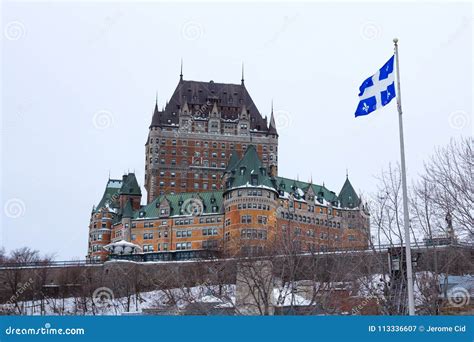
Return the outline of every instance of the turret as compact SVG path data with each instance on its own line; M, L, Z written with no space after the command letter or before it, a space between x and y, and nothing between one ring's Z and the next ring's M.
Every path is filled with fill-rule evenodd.
M224 193L225 231L225 251L228 255L241 254L259 254L271 247L275 237L276 227L276 212L278 205L278 193L275 187L274 179L269 176L266 169L261 162L256 151L255 146L249 145L243 157L228 172Z
M342 188L340 192L339 193L338 200L339 202L341 207L346 208L355 208L359 206L360 202L360 200L358 196L348 178L346 175L346 179Z
M141 201L141 190L134 173L129 173L122 176L122 183L121 187L119 191L119 204L121 209L123 210L130 199L133 210L139 210Z

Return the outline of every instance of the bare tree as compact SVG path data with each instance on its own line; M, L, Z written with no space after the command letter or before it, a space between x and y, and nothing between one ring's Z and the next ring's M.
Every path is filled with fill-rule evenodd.
M430 184L425 194L433 210L443 215L450 213L452 217L454 229L459 238L471 242L474 240L474 157L473 153L474 141L473 137L469 137L456 140L452 139L448 145L437 149L429 161L425 163L425 171L422 177L422 184Z

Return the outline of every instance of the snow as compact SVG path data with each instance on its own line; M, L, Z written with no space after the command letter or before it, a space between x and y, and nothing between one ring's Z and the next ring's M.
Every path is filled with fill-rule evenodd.
M279 306L301 306L310 305L311 301L306 299L303 297L292 292L290 287L287 286L283 288L273 288L273 301L274 305Z
M124 240L119 240L121 241L114 242L102 247L106 250L115 254L119 254L123 252L125 254L129 254L135 251L140 250L142 248L138 245L128 242Z

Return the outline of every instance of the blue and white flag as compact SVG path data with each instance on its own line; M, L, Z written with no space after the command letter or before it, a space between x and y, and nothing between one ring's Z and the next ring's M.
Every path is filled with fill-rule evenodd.
M355 117L366 115L387 104L396 96L395 89L394 66L394 56L392 56L378 72L364 81L360 87L359 99L360 99L357 109L355 113Z

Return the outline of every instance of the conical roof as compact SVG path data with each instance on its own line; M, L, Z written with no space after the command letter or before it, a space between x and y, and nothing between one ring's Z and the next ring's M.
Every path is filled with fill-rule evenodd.
M134 173L129 173L125 175L123 175L122 184L120 190L120 194L123 195L141 195L141 190Z
M339 194L338 198L341 207L352 208L359 206L360 200L358 196L348 178L347 176L344 184Z
M266 186L274 189L274 185L264 166L258 156L256 149L254 145L249 145L244 155L232 169L232 174L229 178L227 188L231 188L247 186L251 187L254 186Z

